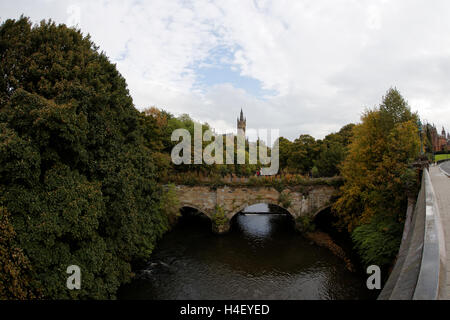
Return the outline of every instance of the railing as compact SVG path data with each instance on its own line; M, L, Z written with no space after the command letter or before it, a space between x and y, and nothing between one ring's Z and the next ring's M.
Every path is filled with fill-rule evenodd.
M422 184L412 216L406 216L410 221L410 229L406 230L399 251L396 263L378 299L383 300L435 300L445 296L446 283L445 258L446 252L442 222L430 176L428 170L424 168L422 178Z

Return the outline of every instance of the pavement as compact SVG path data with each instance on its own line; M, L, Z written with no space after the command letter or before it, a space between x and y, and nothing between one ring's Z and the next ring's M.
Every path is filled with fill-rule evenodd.
M447 273L446 277L447 285L447 299L450 300L450 161L441 164L441 168L438 166L430 166L430 175L434 191L437 199L440 216L443 221L446 251L446 260ZM441 169L448 173L448 176L443 173Z

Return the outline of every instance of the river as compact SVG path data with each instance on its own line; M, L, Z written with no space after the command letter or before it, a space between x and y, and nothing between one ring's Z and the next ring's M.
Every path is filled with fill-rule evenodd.
M328 249L315 245L295 231L293 221L289 215L273 213L267 205L259 204L248 208L233 218L231 231L224 235L216 235L212 233L209 219L199 214L188 214L182 217L176 226L164 236L153 253L151 260L131 283L120 288L118 295L118 299L301 299L371 299L375 295L365 287L366 277L362 272L351 272L347 270L343 261L331 253Z

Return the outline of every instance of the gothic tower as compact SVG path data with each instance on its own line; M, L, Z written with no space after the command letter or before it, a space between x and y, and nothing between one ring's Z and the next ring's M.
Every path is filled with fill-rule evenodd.
M245 135L246 125L246 118L244 118L242 108L241 109L240 114L240 118L237 119L237 128L239 133L239 129L242 129Z

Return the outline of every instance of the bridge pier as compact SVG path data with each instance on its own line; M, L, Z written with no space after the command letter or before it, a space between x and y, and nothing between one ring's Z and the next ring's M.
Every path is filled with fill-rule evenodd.
M212 229L213 233L218 234L218 235L228 233L231 227L231 226L229 221L225 223L221 224L218 224L213 221L212 224Z

